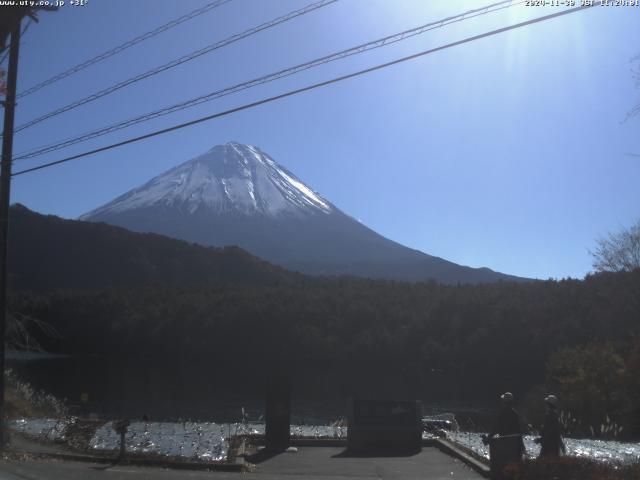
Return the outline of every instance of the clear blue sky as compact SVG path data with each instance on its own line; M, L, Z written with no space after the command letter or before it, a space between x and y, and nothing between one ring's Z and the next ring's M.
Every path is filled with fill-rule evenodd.
M343 210L392 240L464 265L483 266L511 274L542 278L583 277L592 267L588 251L597 236L632 223L640 216L640 155L640 118L624 121L626 112L640 101L631 71L631 59L640 53L640 7L598 7L430 55L421 59L154 139L14 179L11 199L37 211L73 218L220 143L234 140L258 146ZM486 4L480 1L422 0L341 0L335 4L211 54L16 135L15 152L48 143L354 45ZM24 36L18 89L26 88L85 59L204 4L207 0L90 0L85 7L64 6L58 13L43 13ZM236 0L18 102L17 124L193 50L309 3L301 0ZM240 104L539 15L555 12L561 7L518 7L435 30L413 39L191 109L33 161L16 162L15 170Z

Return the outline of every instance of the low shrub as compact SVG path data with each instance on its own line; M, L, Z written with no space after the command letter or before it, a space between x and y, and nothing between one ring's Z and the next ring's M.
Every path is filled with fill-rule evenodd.
M564 457L532 459L519 464L512 464L507 466L504 472L509 480L640 480L640 463L626 466L610 465L583 458L566 456Z

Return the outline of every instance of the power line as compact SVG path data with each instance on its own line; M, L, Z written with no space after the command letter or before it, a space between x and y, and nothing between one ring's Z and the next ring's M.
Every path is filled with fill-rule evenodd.
M59 142L20 153L14 160L31 158L95 138L165 115L244 90L289 76L317 66L388 45L437 28L481 15L524 3L524 1L507 0L469 11L379 39L360 45L273 73L192 99L151 112L74 137Z
M295 95L366 74L450 48L523 27L587 9L596 6L600 6L602 2L597 1L591 4L576 7L504 27L430 49L348 74L293 90L284 93L220 112L156 131L75 155L13 173L12 176L17 176L47 168L133 143L225 116Z
M158 35L189 20L204 14L232 0L217 0L207 4L202 7L166 23L154 29L136 37L115 47L72 67L65 71L41 82L18 94L17 98L22 98L85 69L92 65L111 57L135 45Z
M231 36L225 39L183 56L153 69L137 75L114 85L36 118L15 128L14 133L21 131L48 119L76 108L106 96L128 86L151 77L155 75L214 51L270 28L334 3L339 0L321 0L294 11L293 11L240 33Z
M287 77L318 66L392 44L437 28L517 5L524 3L524 1L507 0L469 11L394 34L300 64L219 90L179 103L95 130L49 145L20 153L13 160L19 160L31 158L62 149L95 138L187 108L283 78Z

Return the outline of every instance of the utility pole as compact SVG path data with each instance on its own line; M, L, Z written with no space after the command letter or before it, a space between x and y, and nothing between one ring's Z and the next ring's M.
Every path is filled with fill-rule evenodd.
M5 339L7 308L8 219L9 211L12 161L13 135L16 97L21 18L18 18L11 31L11 41L9 53L9 62L7 78L6 97L4 103L4 123L2 147L2 156L0 166L0 451L4 451L8 434L5 421L5 381L4 377L5 363Z
M2 154L0 164L0 452L4 451L8 438L8 432L5 421L5 380L4 376L5 362L5 341L7 310L7 274L8 246L8 228L9 216L14 124L16 101L18 64L22 17L29 16L33 21L38 22L36 14L37 10L56 11L59 7L46 5L33 7L22 5L16 6L5 6L0 8L0 47L4 48L7 36L11 36L11 42L9 46L9 61L4 105L4 120L2 144Z

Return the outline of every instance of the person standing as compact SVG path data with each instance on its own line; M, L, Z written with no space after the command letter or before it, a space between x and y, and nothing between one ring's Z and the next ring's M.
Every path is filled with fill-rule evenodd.
M535 441L541 445L540 457L560 456L561 453L565 453L566 449L562 437L562 430L557 410L558 398L554 395L548 395L544 400L546 410L544 423L540 437Z
M522 431L519 415L513 407L514 401L514 397L509 391L500 396L502 407L488 436L483 436L483 443L489 446L491 479L496 480L503 480L509 477L504 472L504 468L509 464L521 462L526 452L523 440Z
M487 441L493 437L497 436L520 435L519 443L521 456L525 454L526 450L522 439L523 433L519 416L513 405L514 405L514 395L510 392L506 392L500 396L502 407L495 422L491 431L488 436Z
M513 407L514 399L513 394L508 391L500 396L502 407L490 433L489 432L489 437L497 435L503 436L506 435L520 434L522 433L518 414Z

